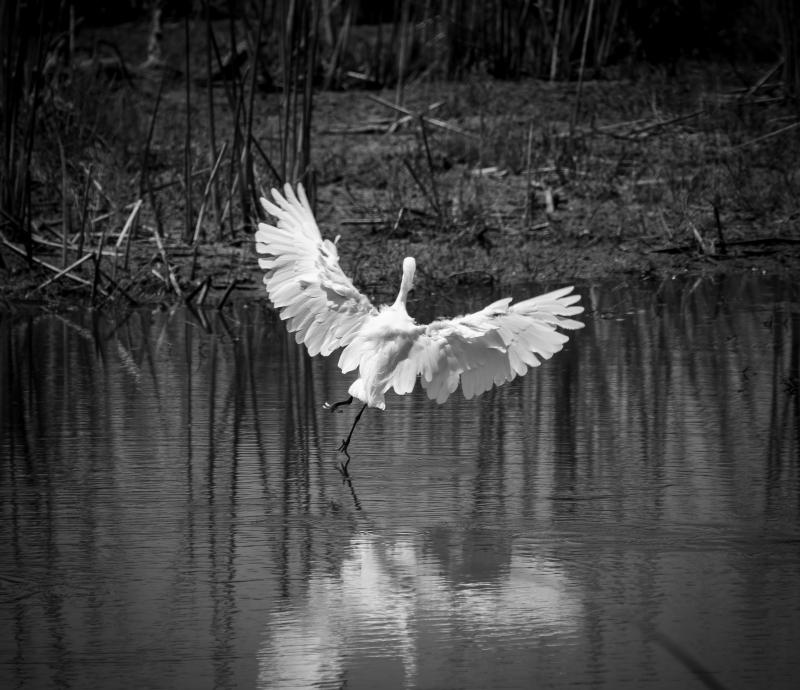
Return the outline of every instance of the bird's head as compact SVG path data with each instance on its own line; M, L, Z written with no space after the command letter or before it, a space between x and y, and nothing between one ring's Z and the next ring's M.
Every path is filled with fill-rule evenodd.
M409 285L409 289L411 289L416 268L416 263L414 257L406 257L403 261L403 281L407 280Z

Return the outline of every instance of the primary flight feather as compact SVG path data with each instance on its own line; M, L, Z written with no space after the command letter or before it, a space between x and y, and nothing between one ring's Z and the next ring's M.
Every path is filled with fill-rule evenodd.
M429 397L441 404L460 386L467 399L520 376L561 350L569 337L557 329L572 330L584 325L571 317L584 312L570 286L513 304L511 298L503 298L472 314L419 324L406 312L406 300L412 285L416 266L414 258L404 258L400 290L393 304L376 307L355 287L339 266L337 246L322 237L301 184L296 193L287 183L282 194L276 189L271 190L274 202L261 198L264 209L277 220L275 225L260 222L255 238L267 293L298 343L304 343L311 355L328 355L342 348L338 364L343 373L358 369L358 377L348 389L351 399L328 407L332 409L355 398L365 403L355 422L367 406L385 410L385 394L390 388L399 394L411 393L418 379ZM339 449L346 452L353 431Z

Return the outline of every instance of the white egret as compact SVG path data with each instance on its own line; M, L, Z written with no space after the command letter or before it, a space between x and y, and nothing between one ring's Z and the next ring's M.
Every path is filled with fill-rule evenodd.
M273 188L274 203L262 197L263 208L278 220L276 225L260 223L255 237L260 266L266 271L264 280L269 297L299 344L304 342L310 355L326 356L342 348L338 364L343 373L358 369L358 377L348 389L349 399L324 406L332 411L357 399L363 403L345 440L338 449L346 454L355 428L366 407L385 409L385 393L392 387L397 394L411 393L418 378L429 398L443 404L460 384L464 397L468 399L520 376L561 350L569 337L556 328L579 329L584 324L571 318L584 310L575 304L581 299L567 287L513 304L511 298L501 299L472 314L419 325L406 311L406 301L413 282L416 263L411 256L404 259L400 290L393 304L376 307L354 285L340 267L335 243L322 238L302 185L297 185L297 194L287 183L282 194Z

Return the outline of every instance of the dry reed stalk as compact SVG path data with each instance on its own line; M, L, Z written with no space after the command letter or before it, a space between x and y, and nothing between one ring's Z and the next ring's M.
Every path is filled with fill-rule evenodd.
M286 181L289 164L289 138L292 131L291 125L293 112L292 104L296 90L292 87L296 83L295 66L293 58L294 52L293 38L294 34L294 24L295 2L290 0L287 7L285 0L280 3L281 15L285 16L285 25L282 31L279 30L280 50L280 61L282 81L282 125L280 133L280 166L281 181Z
M782 78L784 89L794 100L795 110L800 112L800 8L795 0L775 0L774 5L776 12L783 61Z
M710 255L710 249L698 230L694 223L690 222L689 226L695 240L700 251L704 255Z
M231 105L234 111L233 122L233 142L230 160L228 168L229 192L228 200L222 214L222 223L227 218L229 219L230 233L231 238L235 238L235 207L233 203L233 194L242 171L241 154L243 150L242 145L242 139L243 135L240 122L244 108L245 88L237 82L238 76L232 75L231 82L233 86L232 93L237 97ZM246 202L246 192L239 189L241 199ZM244 212L244 205L242 211Z
M236 101L237 79L237 74L226 69L215 34L211 31L209 38L218 70L221 77L227 100L232 110ZM208 85L210 89L212 85L213 72L208 77L209 80Z
M607 64L615 38L617 38L616 28L622 3L622 0L612 0L609 9L607 6L605 14L607 20L605 29L600 35L595 53L595 65L600 66Z
M529 124L527 141L526 160L526 181L524 202L525 200L524 210L523 227L528 229L530 222L532 213L531 202L532 171L531 168L532 148L533 130L533 124L532 120Z
M216 160L215 160L208 180L205 187L204 192L199 211L192 242L195 246L198 243L200 235L203 220L208 199L215 187L214 183L228 143L224 141L222 146Z
M33 258L31 194L31 166L42 98L42 88L44 81L41 77L47 48L64 9L63 2L58 13L47 13L46 3L42 2L38 8L38 18L35 14L37 7L32 3L22 3L11 0L0 0L0 91L2 116L2 150L0 154L0 208L15 232L24 242L27 260Z
M63 144L59 135L57 141L59 150L61 173L61 200L62 222L62 248L61 259L62 267L67 266L67 256L69 229L70 224L69 219L68 184L66 161Z
M168 258L162 238L157 228L155 226L152 230L160 254L165 267L167 270L169 278L169 282L178 297L182 298L183 294Z
M420 128L425 151L431 188L431 192L434 203L434 208L441 224L444 224L444 216L439 197L434 167L426 130L424 118L420 115L419 120Z
M217 307L217 311L222 310L230 295L238 283L238 279L234 278L229 284L226 289Z
M164 230L160 212L149 175L146 178L147 193L153 213L158 233L163 236Z
M213 29L211 23L211 9L210 2L206 1L205 6L206 40L205 50L207 105L209 136L209 165L213 167L217 157L216 126L214 96L214 90L212 80L212 62L211 58ZM215 219L219 223L220 213L220 205L218 189L216 183L212 181L211 192L212 206Z
M353 3L348 3L345 12L344 18L337 34L337 38L333 47L326 71L323 88L325 90L330 90L337 80L336 77L344 50L348 42L348 38L352 21L353 7ZM331 43L332 41L332 31L330 28L330 8L329 6L326 15L326 20L323 25L331 35Z
M210 277L206 277L186 295L185 300L186 304L190 306L194 299L202 290L203 292L207 291L209 282L210 282Z
M589 0L589 4L587 14L583 42L581 52L576 98L569 132L573 133L578 119L581 103L582 88L583 82L588 41L592 23L595 0Z
M148 132L142 152L142 159L140 177L139 197L144 196L145 190L149 190L151 198L153 194L152 184L149 178L149 154L156 120L164 88L165 85L166 71L164 71L161 78L148 128Z
M254 57L250 77L250 91L248 103L246 127L246 136L243 143L244 151L243 150L242 174L246 182L246 189L250 190L254 207L258 209L258 197L254 174L254 167L251 150L251 143L253 139L253 123L255 110L254 99L257 86L258 62L266 11L266 1L262 0L254 49ZM245 192L242 199L242 211L244 219L250 217L248 200Z
M92 282L91 303L94 306L96 302L96 296L100 286L101 266L101 262L103 254L103 248L105 243L106 233L106 226L104 225L97 247L95 254L94 265L95 269Z
M275 181L279 182L281 178L277 170L257 139L253 136L251 139L251 144L255 146L256 149L261 156L266 166L267 166Z
M408 47L408 42L410 30L414 28L410 20L411 4L411 0L401 0L399 25L396 31L399 36L399 44L397 52L397 80L395 94L395 103L401 104L403 100Z
M184 163L185 195L184 208L185 219L184 236L188 242L192 231L192 194L191 184L192 180L191 171L192 166L191 153L192 136L191 131L191 85L190 40L190 32L189 27L190 13L187 9L184 18L184 35L185 43L184 47L185 85L185 116Z
M203 282L203 286L197 299L197 305L203 306L207 297L208 293L211 283L210 277L207 277L205 281Z
M727 246L724 237L722 222L721 223L720 207L721 201L718 192L711 201L714 215L717 232L718 248L718 253L721 255L727 255Z
M224 223L227 219L229 214L232 216L233 197L239 183L239 172L237 171L234 177L231 187L229 188L228 195L225 205L222 212L221 223ZM232 228L232 234L233 232L233 226Z
M556 27L553 39L552 46L549 77L551 82L556 80L559 55L559 46L561 39L562 24L564 15L564 11L566 0L559 0L558 12L557 16Z
M311 132L312 110L314 83L314 76L316 65L318 10L318 4L312 0L310 4L311 8L311 31L309 37L307 33L307 43L310 41L310 48L307 44L306 53L305 76L301 132L302 136L301 145L301 158L300 163L303 173L296 176L301 179L309 186L311 196L310 201L314 203L316 196L315 180L310 169L311 157Z
M283 82L281 144L280 181L304 181L312 206L314 201L314 188L310 173L311 129L314 72L316 60L317 30L319 7L313 0L287 0L283 0L280 4L285 21L285 30L281 33L280 50L281 69Z
M129 215L117 240L115 247L117 250L125 240L133 225L143 204L143 198L139 198L134 204L130 214Z
M404 157L403 159L403 163L425 198L438 217L439 213L438 207L436 201L422 182L420 178L408 159Z
M79 224L77 253L82 256L85 239L85 227L88 214L89 191L91 187L93 166L91 164L86 172L86 180L83 192L81 204L81 212Z
M41 290L50 284L70 273L87 261L95 256L94 251L86 254L65 268L63 268L57 273L35 288L34 292Z
M137 218L143 202L143 198L139 198L135 203L133 208L126 221L121 232L117 239L114 249L114 263L112 275L116 279L117 263L117 257L119 249L122 244L126 239L131 231ZM126 246L125 259L125 265L127 269L128 263L130 240Z

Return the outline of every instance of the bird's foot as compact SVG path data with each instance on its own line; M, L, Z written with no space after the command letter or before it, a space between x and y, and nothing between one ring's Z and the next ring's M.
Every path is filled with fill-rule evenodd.
M340 462L338 468L340 473L344 479L349 480L350 476L348 471L348 467L350 460L350 456L344 451L348 459L344 462Z
M349 443L349 439L345 440L342 440L341 444L340 445L337 449L337 451L344 454L348 456L348 463L349 461L349 456L348 451Z
M323 403L323 409L327 410L331 412L335 412L339 407L351 404L353 400L352 396L348 397L350 398L344 400L333 403L327 402L327 401Z

